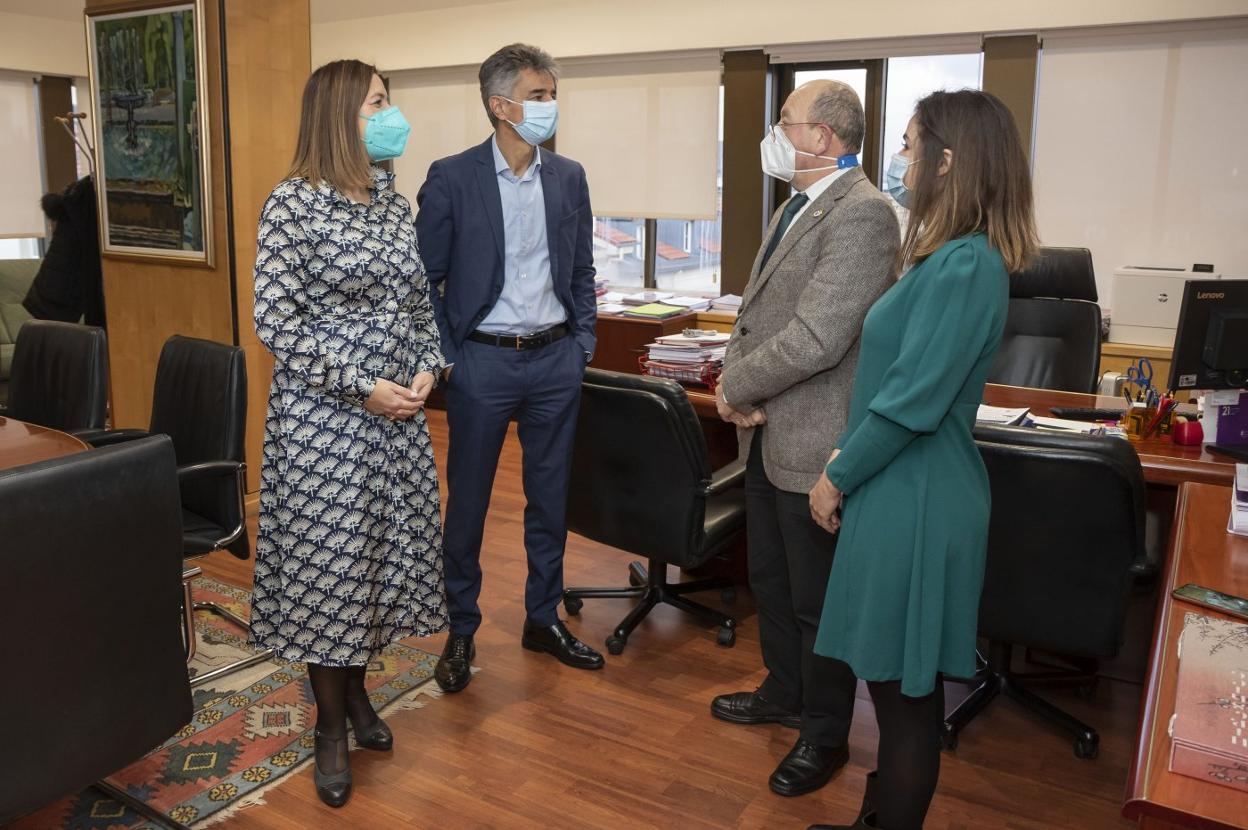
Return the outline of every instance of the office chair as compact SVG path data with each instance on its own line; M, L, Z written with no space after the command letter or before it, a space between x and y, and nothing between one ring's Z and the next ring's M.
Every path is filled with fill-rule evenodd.
M675 381L590 368L586 371L573 456L567 518L568 529L598 542L643 556L649 561L646 567L635 561L629 565L630 588L568 588L564 593L564 606L570 616L580 612L584 598L636 598L640 600L605 641L610 654L620 655L631 633L656 605L666 602L718 627L717 642L726 647L735 644L736 619L685 598L688 593L732 586L726 578L670 584L666 578L667 565L695 568L728 547L745 527L744 466L738 462L712 473L702 429L684 390Z
M1009 308L1003 337L989 379L991 383L1087 393L1095 393L1099 374L1101 331L1101 316L1090 252L1083 248L1041 248L1035 259L1024 271L1011 275Z
M149 818L174 827L183 827L146 805L137 795L100 780L147 754L189 722L194 711L177 620L180 604L181 522L173 446L167 437L156 436L122 445L0 471L0 537L3 541L5 577L0 582L0 607L21 627L0 638L0 661L7 675L0 687L0 711L6 712L3 752L0 756L0 825L96 782L97 787ZM113 613L124 602L124 614Z
M1072 681L1085 694L1093 689L1098 661L1114 656L1120 647L1133 566L1144 560L1145 493L1142 467L1130 444L1118 438L980 425L973 433L989 475L992 502L986 570L979 614L979 635L988 642L986 665L977 677L978 687L945 718L945 748L956 748L959 733L996 695L1003 694L1074 735L1075 754L1080 758L1095 758L1100 740L1095 730L1030 691L1029 683ZM1012 672L1011 661L1013 646L1038 649L1070 659L1079 670L1026 674Z
M7 407L0 407L0 415L71 433L105 427L109 375L107 337L102 328L53 321L29 320L22 326L16 340L11 372Z
M158 364L149 430L130 429L102 431L81 436L97 448L161 432L171 437L177 460L182 504L184 556L195 559L222 548L242 560L250 557L249 539L246 533L244 500L245 482L244 444L247 388L244 355L240 348L202 339L174 336L164 343ZM193 610L210 611L246 630L249 623L216 603L192 601L191 580L200 573L196 567L185 572L187 661L195 655ZM271 652L264 652L193 679L196 686L234 670L264 661Z

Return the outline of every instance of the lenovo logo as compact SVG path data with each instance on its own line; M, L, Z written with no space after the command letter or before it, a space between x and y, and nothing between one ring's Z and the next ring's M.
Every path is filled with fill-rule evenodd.
M1225 292L1210 292L1198 292L1196 296L1197 300L1214 299L1225 299Z

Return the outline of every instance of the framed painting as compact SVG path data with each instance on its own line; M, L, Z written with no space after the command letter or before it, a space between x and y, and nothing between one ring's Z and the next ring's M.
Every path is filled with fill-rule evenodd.
M106 255L212 264L212 214L206 86L205 39L201 0L173 3L137 3L86 15L91 96L94 110L96 166L101 252Z

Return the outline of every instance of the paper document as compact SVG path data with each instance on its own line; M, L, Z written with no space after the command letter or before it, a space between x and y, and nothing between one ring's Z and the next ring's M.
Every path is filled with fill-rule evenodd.
M1029 412L1029 408L1007 408L997 407L981 404L978 408L976 418L978 422L1003 425L1021 425L1025 420Z
M1047 417L1032 416L1035 427L1076 432L1090 435L1103 433L1103 427L1099 423Z

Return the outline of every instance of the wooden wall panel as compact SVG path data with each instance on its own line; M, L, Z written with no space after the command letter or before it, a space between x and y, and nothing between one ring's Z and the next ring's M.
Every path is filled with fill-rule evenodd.
M219 9L215 0L204 2L207 77L205 88L209 119L209 149L213 220L214 267L111 257L103 257L103 279L109 340L113 423L120 427L146 427L149 421L155 372L161 347L167 338L177 333L232 344L234 316L230 282L221 74ZM86 0L87 11L106 11L134 5L114 0Z
M259 213L272 188L286 174L295 150L302 90L310 71L310 16L308 0L225 0L226 50L234 242L236 304L238 311L238 344L245 350L249 384L247 430L248 492L258 492L265 415L273 362L271 355L256 337L253 321L253 269L256 252L256 232Z

